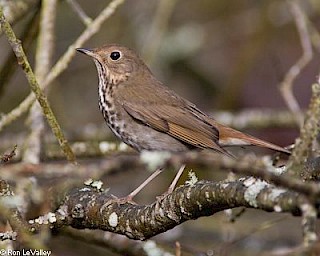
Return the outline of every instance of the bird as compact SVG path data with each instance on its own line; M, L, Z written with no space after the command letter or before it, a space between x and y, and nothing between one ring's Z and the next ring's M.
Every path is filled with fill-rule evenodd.
M99 83L98 84L99 106L106 123L114 134L122 141L138 151L155 151L186 152L192 150L211 150L228 156L235 157L225 147L232 146L238 146L253 145L270 149L290 155L290 151L282 147L244 133L220 123L197 107L196 105L179 95L156 78L148 67L135 51L117 44L108 44L93 49L83 48L76 48L77 51L92 57L98 72Z

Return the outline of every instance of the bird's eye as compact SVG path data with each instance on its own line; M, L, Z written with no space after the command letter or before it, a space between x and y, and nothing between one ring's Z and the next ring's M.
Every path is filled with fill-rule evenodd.
M120 52L118 51L113 51L112 53L111 51L110 58L115 61L116 60L118 60L121 56Z

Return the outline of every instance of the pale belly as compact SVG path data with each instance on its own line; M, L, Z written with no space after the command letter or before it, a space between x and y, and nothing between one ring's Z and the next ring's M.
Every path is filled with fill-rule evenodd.
M108 110L109 111L102 110L100 106L102 112L105 120L108 126L115 135L122 141L132 147L138 151L146 150L155 151L162 151L181 152L191 150L189 149L194 148L176 139L165 133L156 130L134 119L124 110L120 112L117 112L112 109Z

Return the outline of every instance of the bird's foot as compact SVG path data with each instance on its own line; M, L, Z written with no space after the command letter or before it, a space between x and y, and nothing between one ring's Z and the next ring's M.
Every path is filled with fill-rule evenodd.
M129 195L121 198L115 198L111 201L114 203L117 203L118 205L129 204L136 205L138 204L134 201L132 196L130 196L130 193Z

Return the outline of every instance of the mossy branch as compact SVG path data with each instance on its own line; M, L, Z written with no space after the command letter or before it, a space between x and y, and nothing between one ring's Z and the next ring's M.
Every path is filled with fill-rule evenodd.
M41 107L44 114L51 128L53 133L56 137L64 153L69 161L75 161L75 157L67 141L64 136L59 124L52 110L46 97L42 91L37 81L30 65L25 54L22 46L20 40L16 38L15 34L11 26L7 21L4 15L2 6L0 6L0 21L1 27L7 38L16 56L18 64L20 65L24 72L29 83L30 87L34 94Z

